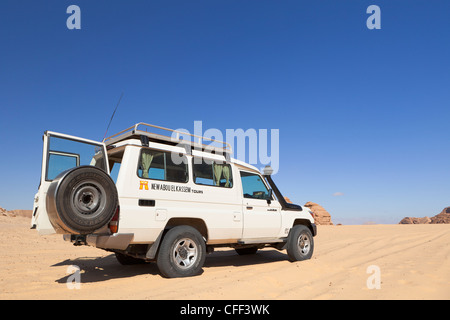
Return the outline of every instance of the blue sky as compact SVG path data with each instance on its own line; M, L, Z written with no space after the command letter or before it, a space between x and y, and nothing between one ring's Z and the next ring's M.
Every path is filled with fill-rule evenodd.
M43 133L46 129L101 141L113 110L122 92L124 96L110 128L110 134L142 121L173 128L193 129L195 120L203 120L203 129L280 129L280 168L274 179L284 194L299 205L311 201L321 204L330 212L335 223L396 223L405 216L433 216L450 204L450 158L448 122L450 118L450 1L384 1L380 0L314 1L234 0L176 1L43 1L3 0L0 5L0 151L0 206L10 209L30 209L39 184ZM81 10L81 30L69 30L66 26L67 6L77 4ZM381 30L368 30L366 8L373 3L381 8Z

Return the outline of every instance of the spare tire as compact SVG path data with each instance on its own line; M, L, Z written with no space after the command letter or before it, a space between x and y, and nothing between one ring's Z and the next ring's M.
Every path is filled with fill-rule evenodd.
M55 178L49 187L47 195L47 212L51 223L57 233L68 234L90 234L106 226L110 221L116 212L118 205L118 195L114 182L108 174L101 169L91 166L81 166L63 172Z

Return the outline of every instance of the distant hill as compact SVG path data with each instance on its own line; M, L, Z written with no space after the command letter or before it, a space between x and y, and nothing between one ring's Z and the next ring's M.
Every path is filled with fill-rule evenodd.
M31 218L32 214L32 210L14 210L8 211L5 209L1 207L0 208L0 215L12 217L20 216L23 217Z
M450 222L450 207L447 207L442 210L442 212L433 217L430 218L426 216L426 217L419 218L411 217L406 217L399 222L399 224L449 224Z

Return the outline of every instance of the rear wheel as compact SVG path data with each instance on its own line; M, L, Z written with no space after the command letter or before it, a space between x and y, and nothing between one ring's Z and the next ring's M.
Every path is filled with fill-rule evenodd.
M167 278L184 277L197 275L201 272L206 256L206 246L202 236L195 228L188 226L178 226L169 230L162 240L157 257L157 265L162 275Z

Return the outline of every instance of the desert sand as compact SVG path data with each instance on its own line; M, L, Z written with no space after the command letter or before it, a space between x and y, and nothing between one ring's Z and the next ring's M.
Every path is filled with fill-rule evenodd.
M315 239L315 252L311 260L292 263L288 261L285 252L267 248L252 256L240 256L230 249L220 249L208 255L201 275L192 278L166 279L161 277L155 264L151 263L141 265L123 266L118 263L112 253L86 246L78 247L63 241L61 235L39 236L35 230L29 230L29 219L22 217L10 217L0 216L0 299L181 299L249 299L253 300L272 299L286 300L315 299L450 299L450 225L375 225L353 226L318 226L318 235ZM68 289L66 282L72 273L66 273L72 264L80 267L81 289ZM376 274L370 266L379 268L380 288L369 289L367 284L372 287Z

